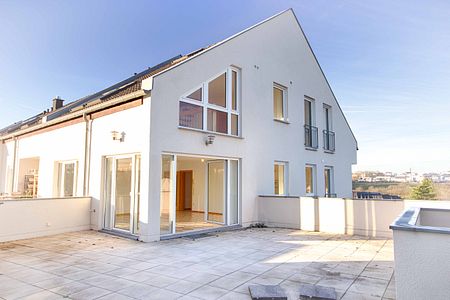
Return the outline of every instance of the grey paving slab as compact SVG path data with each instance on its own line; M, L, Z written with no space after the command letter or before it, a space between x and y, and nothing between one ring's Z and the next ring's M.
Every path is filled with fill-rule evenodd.
M336 300L337 298L337 294L334 288L321 286L320 285L302 284L299 289L300 297L301 300Z
M249 290L252 300L288 300L287 295L283 289L278 285L249 285Z
M393 276L393 244L390 240L283 229L263 228L220 233L204 239L176 239L153 243L142 243L92 231L83 231L5 243L0 243L0 298L7 299L27 298L32 299L57 299L62 297L85 299L93 298L106 299L154 299L158 297L168 299L251 299L248 287L252 285L279 285L285 292L289 300L298 300L300 284L313 284L336 289L338 299L395 299L395 280Z

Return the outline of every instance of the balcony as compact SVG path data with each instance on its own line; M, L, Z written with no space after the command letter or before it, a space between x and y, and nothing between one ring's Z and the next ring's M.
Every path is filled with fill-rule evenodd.
M327 130L323 130L323 139L324 145L323 147L325 151L330 152L335 152L335 133L332 131Z
M307 148L314 149L314 150L318 148L318 128L314 126L308 125L304 125L305 141L305 147Z

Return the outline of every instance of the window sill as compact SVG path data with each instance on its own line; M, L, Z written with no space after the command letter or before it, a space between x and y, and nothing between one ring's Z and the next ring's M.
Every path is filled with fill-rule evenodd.
M324 149L324 153L333 154L335 153L335 151L327 150Z
M305 149L309 151L316 151L319 149L317 148L316 148L305 146Z
M238 139L245 139L241 136L238 136L227 134L210 131L199 129L191 128L182 126L178 126L178 129L197 132L204 134L210 134L215 135L228 137Z
M282 119L278 119L274 118L273 120L280 123L286 124L290 124L291 123L287 120Z

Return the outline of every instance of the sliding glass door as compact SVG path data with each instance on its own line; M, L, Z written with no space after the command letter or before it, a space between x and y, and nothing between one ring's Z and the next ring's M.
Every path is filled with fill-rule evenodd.
M125 231L134 234L138 232L138 219L140 180L140 155L124 155L122 156L113 156L105 158L105 174L104 195L105 202L104 225L106 229Z
M240 204L239 199L240 180L239 159L221 159L196 156L190 156L170 154L162 154L161 160L160 205L160 234L163 235L215 228L230 225L240 224Z
M210 222L220 223L222 224L226 222L224 217L225 213L226 187L226 178L225 174L226 160L220 160L218 161L212 161L208 162L208 171L207 188L208 192L207 201L206 220Z

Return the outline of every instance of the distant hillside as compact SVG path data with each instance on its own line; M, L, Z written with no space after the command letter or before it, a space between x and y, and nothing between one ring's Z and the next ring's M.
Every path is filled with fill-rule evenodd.
M417 185L417 183L407 183L385 182L359 182L353 181L353 190L356 191L379 192L379 193L386 194L397 195L404 199L410 198L410 194L413 187ZM434 185L437 196L436 198L440 200L450 200L450 183L434 183Z

